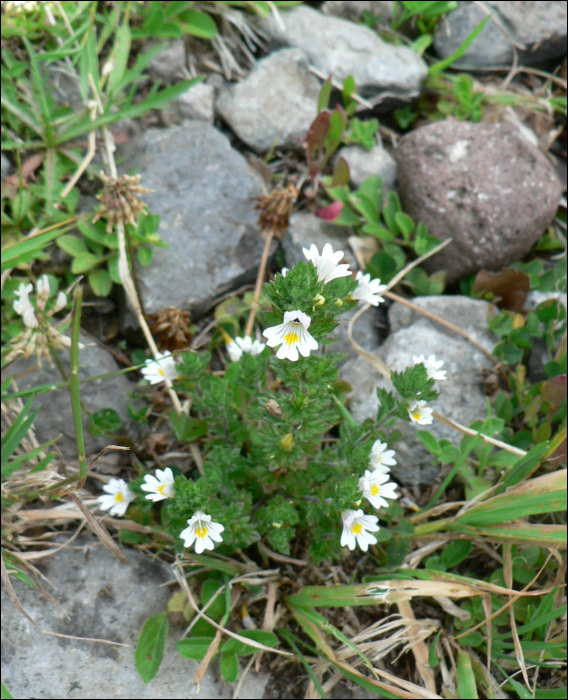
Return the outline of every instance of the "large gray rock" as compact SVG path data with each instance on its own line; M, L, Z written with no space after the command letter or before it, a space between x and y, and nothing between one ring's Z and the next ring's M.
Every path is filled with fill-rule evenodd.
M447 380L436 382L440 397L430 405L443 414L466 426L478 419L486 418L486 398L482 392L483 370L493 366L489 359L467 340L399 303L395 303L389 310L391 333L383 345L372 352L392 370L400 371L413 364L413 356L433 354L445 363L443 369L447 370ZM398 463L391 471L401 483L411 486L432 483L440 469L432 464L432 457L422 446L415 435L416 429L428 429L438 439L448 439L457 444L461 438L459 433L436 422L429 426L421 426L401 421L395 427L403 432L403 439L395 445ZM491 305L484 301L458 296L415 297L413 303L466 331L490 352L499 340L487 330L487 320ZM387 381L362 357L351 363L346 363L341 370L341 376L353 386L350 409L356 419L361 422L367 418L376 418L378 407L377 386L392 389L392 385Z
M345 159L349 166L350 176L350 181L355 187L359 187L366 178L375 175L379 175L382 180L385 192L392 190L395 186L397 178L397 164L393 157L382 146L376 145L370 152L358 146L354 145L340 149L338 155Z
M315 244L320 253L326 243L330 243L334 251L343 250L345 255L342 261L350 264L353 270L357 270L357 265L346 235L343 228L334 226L308 212L298 212L291 217L289 227L282 240L282 245L284 252L287 266L291 268L297 262L306 260L302 250ZM373 308L368 311L356 325L353 334L354 340L366 350L376 347L379 341L379 334L378 329L379 319L378 310ZM330 336L334 340L328 347L330 352L346 354L353 358L357 357L357 353L353 349L348 339L347 333L349 321L357 311L356 308L336 318L339 324Z
M41 407L34 424L37 439L42 443L60 435L56 445L66 459L77 460L77 450L69 391L63 389L35 396L34 404ZM82 403L91 413L106 408L111 408L117 411L121 417L124 425L128 425L128 405L131 401L129 394L134 385L122 374L111 378L82 383L80 389ZM33 356L27 360L17 360L2 371L3 380L8 376L16 375L16 383L19 391L35 386L65 381L56 366L51 367L44 358L41 370L33 370L37 365L37 359ZM104 349L82 333L81 341L85 346L80 352L80 379L117 371L119 368L113 357ZM86 454L95 454L111 443L111 439L92 437L87 431L88 417L83 412L83 425ZM69 350L63 350L58 353L66 373L69 377Z
M430 270L441 269L446 270L449 283L480 269L496 270L523 257L554 218L563 191L553 168L538 149L525 141L513 125L505 123L475 123L447 120L420 128L401 139L396 154L400 194L404 209L415 220L424 222L431 234L441 239L453 238L453 242L424 265Z
M103 639L130 645L120 646L45 635L18 611L2 586L2 679L15 698L198 698L227 699L233 696L230 687L218 677L215 662L202 679L200 694L192 678L200 663L182 657L174 646L182 631L170 630L161 667L155 679L145 685L135 669L134 654L139 634L147 618L166 609L170 591L164 584L173 578L170 568L159 560L155 561L131 549L125 552L131 566L121 563L94 537L84 536L74 541L73 545L41 561L43 572L56 589L48 589L69 615L69 620L60 608L46 600L39 591L11 577L16 593L25 609L44 629L66 635ZM239 698L262 698L267 681L251 672L245 680Z
M470 45L464 54L454 63L454 67L467 67L478 68L508 65L513 61L513 43L518 47L518 58L525 63L536 63L551 58L561 58L566 52L567 43L566 38L567 2L538 2L494 1L490 0L484 3L486 11L481 7L481 3L464 2L442 20L434 39L434 45L437 52L442 58L446 58L456 51L476 27L493 11L496 21L490 21Z
M317 104L320 87L318 80L309 70L309 65L305 54L298 49L284 49L269 55L258 62L243 82L228 87L222 91L216 105L217 111L242 141L258 153L263 153L277 145L298 151L302 150L302 139L306 138L310 126L317 114Z
M323 14L341 17L346 19L361 18L365 12L370 14L378 18L384 22L388 22L392 17L394 6L394 2L387 0L328 0L322 4L320 10Z
M146 312L152 314L169 305L189 310L197 317L220 295L254 280L264 245L257 224L257 214L254 210L255 198L262 193L260 180L240 154L232 148L227 137L205 122L189 121L179 126L162 130L150 129L139 142L136 157L125 166L124 171L136 171L142 174L142 185L156 191L142 196L152 213L161 215L159 233L168 245L168 249L157 248L152 265L137 270ZM127 320L126 326L135 324Z
M349 75L353 76L359 93L374 102L379 103L385 99L400 98L406 101L419 94L427 74L427 67L421 57L407 47L398 47L383 41L376 33L367 27L334 16L324 15L312 8L303 5L280 13L281 22L272 15L261 23L262 29L277 45L297 47L305 53L313 66L327 75L331 75L337 80L342 81Z

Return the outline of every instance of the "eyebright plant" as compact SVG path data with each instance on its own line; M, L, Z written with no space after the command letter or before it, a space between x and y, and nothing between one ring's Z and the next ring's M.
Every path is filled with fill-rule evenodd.
M380 404L376 420L359 425L343 406L337 366L346 356L329 352L330 334L338 324L336 318L359 303L379 304L384 286L359 273L356 277L343 260L343 253L326 244L321 252L313 245L304 251L306 259L265 285L264 292L272 306L262 319L266 344L247 336L232 339L221 333L231 361L224 373L210 370L211 353L183 353L177 362L170 354L148 362L144 374L151 383L171 379L177 392L189 396L190 411L171 415L172 427L180 443L198 442L204 460L197 473L182 473L176 466L144 475L127 486L112 480L100 502L117 515L125 514L131 494L139 507L133 517L141 513L174 537L178 554L189 548L199 552L213 548L228 555L257 541L287 556L296 540L307 546L314 562L338 558L357 546L364 550L384 538L379 521L390 521L388 511L399 498L390 470L396 465L396 450L391 447L400 433L390 430L397 420L412 421L425 425L432 422L432 410L427 404L438 397L434 381L445 378L441 360L417 357L413 366L391 376L396 392L378 389Z

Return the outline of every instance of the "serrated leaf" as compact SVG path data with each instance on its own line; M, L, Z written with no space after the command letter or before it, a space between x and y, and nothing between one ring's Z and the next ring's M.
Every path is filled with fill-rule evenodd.
M168 618L167 611L159 614L149 617L144 625L137 644L135 652L135 662L137 670L140 676L145 683L150 682L157 674L162 661L168 630Z

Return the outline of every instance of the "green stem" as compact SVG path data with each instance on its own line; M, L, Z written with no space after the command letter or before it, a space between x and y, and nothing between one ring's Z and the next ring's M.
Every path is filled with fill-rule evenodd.
M446 477L438 490L424 510L428 510L434 507L437 502L453 479L456 474L467 458L472 449L479 443L479 436L478 434L470 444L468 448L460 457Z
M413 537L415 538L434 532L442 530L454 520L453 518L446 518L444 519L438 520L430 522L420 525L415 528Z
M72 315L72 324L70 358L70 375L69 384L77 448L79 463L79 475L81 479L85 479L87 471L82 419L80 395L79 364L79 345L81 313L83 291L81 287L77 286L74 291L74 299Z

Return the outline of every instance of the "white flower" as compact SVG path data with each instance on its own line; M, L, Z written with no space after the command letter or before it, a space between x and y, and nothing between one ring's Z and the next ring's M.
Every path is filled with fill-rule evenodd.
M286 277L288 272L289 272L289 268L285 267L283 267L280 273L283 277Z
M303 252L308 261L311 261L316 268L318 273L318 281L328 283L334 279L351 275L348 264L338 264L344 255L343 251L338 251L334 253L331 244L326 243L323 248L321 256L313 243L309 250L303 247Z
M57 313L63 309L67 304L67 297L65 293L61 291L58 294L55 305L50 313L54 314Z
M370 464L371 468L382 471L387 474L390 470L389 467L398 464L394 458L395 452L396 451L387 449L387 443L383 443L378 439L373 445L370 457Z
M129 505L135 498L135 494L130 491L126 482L122 479L111 479L107 485L103 486L103 491L111 495L103 495L98 498L99 507L103 510L110 510L110 514L120 516L124 515Z
M49 280L47 275L42 275L38 280L36 284L37 298L46 301L49 299L50 291L50 287Z
M359 479L359 489L363 492L363 496L368 499L375 508L388 507L388 501L384 499L393 499L397 498L396 489L396 484L389 481L389 475L376 471L372 471L366 470L364 476Z
M408 411L411 421L421 425L427 425L432 424L433 420L432 414L434 410L426 406L426 401L420 400L412 403L409 407Z
M252 341L251 336L245 336L244 338L238 337L231 341L227 346L227 350L229 354L231 361L235 362L239 360L244 352L247 352L254 356L259 354L265 349L265 344L257 340Z
M146 360L146 366L141 371L145 378L151 384L156 384L166 380L172 380L176 379L178 375L174 358L168 350L165 354L158 353L155 360Z
M384 298L379 295L387 289L387 285L381 285L380 279L373 279L371 282L370 274L363 275L361 271L357 271L356 279L358 282L358 286L351 295L353 299L365 302L377 306L380 302L384 302Z
M155 502L169 498L173 498L175 494L173 471L169 467L163 470L157 469L156 476L148 475L145 476L145 482L140 488L144 491L149 492L145 498Z
M445 361L436 361L435 355L430 355L427 360L422 353L420 356L413 356L414 365L421 363L425 366L427 372L427 376L429 379L442 380L447 380L446 371L440 369L443 365Z
M23 317L24 324L29 328L37 328L39 324L38 320L35 314L35 310L29 299L29 295L33 290L33 284L28 284L20 283L18 289L14 294L19 298L13 302L13 307L16 312Z
M341 546L346 546L351 550L355 549L356 543L364 551L368 551L368 544L376 544L377 540L375 536L369 533L379 531L378 520L376 516L366 516L361 509L355 510L348 509L342 512L343 530L341 537Z
M282 324L266 329L262 334L268 339L266 344L271 347L281 346L276 355L278 359L288 358L292 361L296 361L299 359L298 352L304 357L308 357L311 350L316 350L318 347L318 343L308 331L311 322L311 318L301 311L287 311L284 315L284 320Z
M195 550L198 554L202 552L206 549L213 550L215 546L213 540L217 542L222 542L221 532L225 529L223 525L211 521L211 516L197 510L188 522L188 527L180 533L180 538L184 540L184 546L188 549L195 541Z

